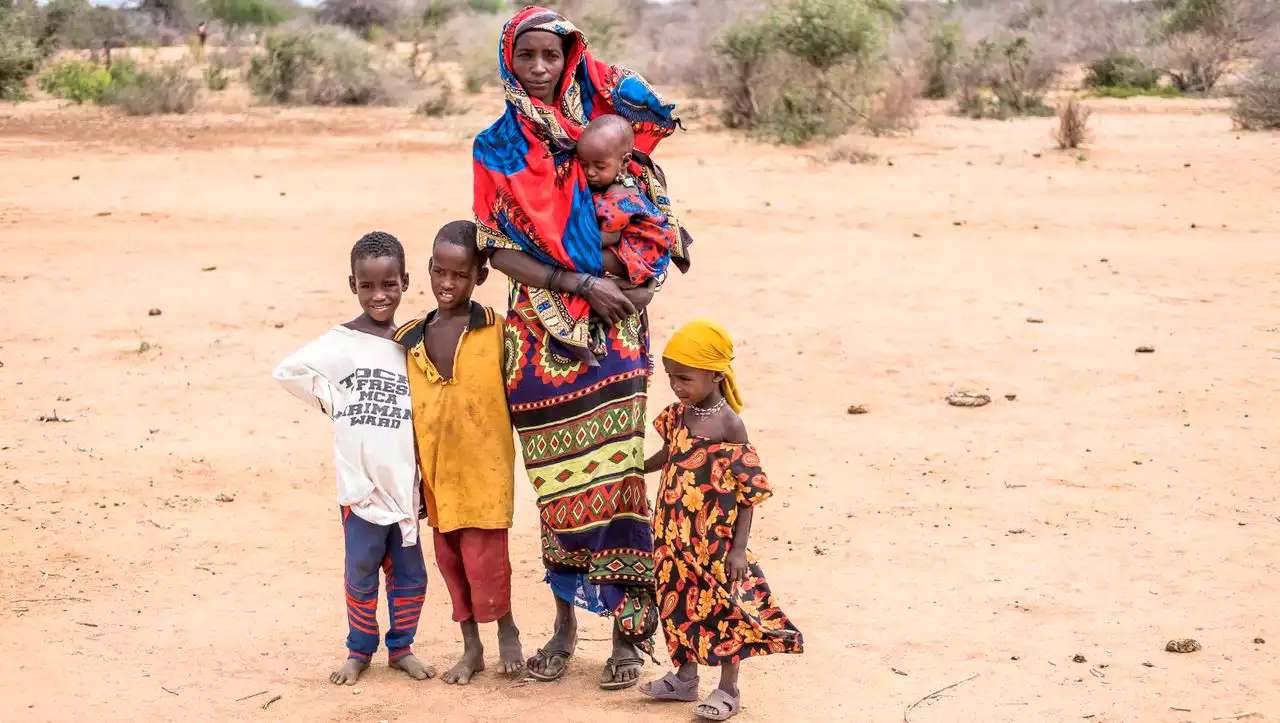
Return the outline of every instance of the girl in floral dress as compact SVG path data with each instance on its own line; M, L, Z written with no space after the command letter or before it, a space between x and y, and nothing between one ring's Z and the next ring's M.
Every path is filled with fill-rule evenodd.
M693 702L699 697L698 665L721 667L720 686L696 707L695 715L706 720L727 720L740 712L739 665L744 658L775 653L802 653L803 636L779 608L756 559L747 549L754 508L773 494L740 416L741 402L732 370L733 344L726 332L713 322L695 320L677 332L664 350L663 364L679 402L665 409L654 423L665 447L646 462L645 473L663 471L654 516L656 575L663 630L675 671L642 687L641 693L660 700Z

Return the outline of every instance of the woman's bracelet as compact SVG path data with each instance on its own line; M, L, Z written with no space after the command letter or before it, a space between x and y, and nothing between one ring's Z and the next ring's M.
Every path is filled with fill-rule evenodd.
M581 278L575 290L575 295L585 299L595 284L595 277L588 274L582 274Z
M557 291L558 282L563 273L562 269L553 268L552 269L548 276L546 284L546 288L551 291Z

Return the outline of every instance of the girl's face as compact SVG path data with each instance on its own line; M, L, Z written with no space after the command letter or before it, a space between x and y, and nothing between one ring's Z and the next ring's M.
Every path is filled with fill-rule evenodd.
M549 105L554 104L557 86L565 69L565 44L560 36L547 31L532 30L524 33L516 40L512 61L512 70L524 90L529 96Z
M724 377L720 373L692 368L664 357L663 364L673 391L680 402L690 406L699 406L714 394L719 393L719 386Z

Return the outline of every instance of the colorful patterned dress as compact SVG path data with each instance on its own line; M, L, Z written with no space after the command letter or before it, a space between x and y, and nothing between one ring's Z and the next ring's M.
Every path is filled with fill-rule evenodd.
M672 662L678 666L690 662L711 666L735 663L749 657L779 653L803 653L803 635L780 610L754 555L747 551L748 574L735 593L727 582L726 565L740 505L753 507L769 498L773 492L751 444L716 443L690 434L684 420L685 406L677 403L664 410L654 423L667 448L668 458L657 499L654 525L658 591L664 633Z
M628 271L628 281L641 286L665 274L671 259L671 249L677 245L678 229L667 221L666 215L646 196L640 193L611 190L593 194L596 212L602 232L620 233L619 242L612 250Z

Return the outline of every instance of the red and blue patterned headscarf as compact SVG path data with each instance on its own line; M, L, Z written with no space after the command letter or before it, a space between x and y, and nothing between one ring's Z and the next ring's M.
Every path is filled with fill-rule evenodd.
M506 99L506 113L473 141L474 209L478 228L478 245L483 249L512 249L522 251L549 265L598 276L602 274L600 238L593 201L585 176L574 155L575 143L589 120L603 114L618 114L631 122L636 133L635 148L645 160L660 141L673 133L678 124L673 105L666 103L636 72L594 60L585 37L573 24L550 9L529 6L515 14L504 26L499 43L499 68ZM566 40L566 66L552 107L528 96L511 69L517 36L532 30L551 32ZM576 353L590 349L589 305L578 297L529 288L530 299L549 333ZM632 164L645 192L676 225L662 179L651 162ZM684 270L687 235L677 234L681 240L671 254Z

